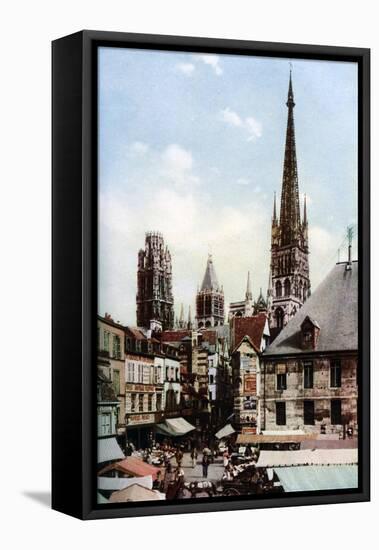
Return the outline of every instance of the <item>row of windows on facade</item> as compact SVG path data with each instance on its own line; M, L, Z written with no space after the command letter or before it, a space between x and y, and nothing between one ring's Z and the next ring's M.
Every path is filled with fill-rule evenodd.
M128 362L126 370L126 382L131 383L153 384L162 382L162 367L160 366L148 365L141 363ZM180 382L180 372L179 367L165 367L165 381Z
M291 283L289 279L285 279L283 286L280 280L278 280L275 285L275 294L277 298L283 297L287 297L291 295ZM307 290L306 285L302 286L301 281L299 285L295 283L293 288L293 292L294 296L299 298L304 301L306 300Z
M130 412L145 412L158 411L162 410L162 396L161 394L131 394L130 399ZM155 407L154 404L154 395L156 395Z
M98 328L97 333L98 342L97 340L98 349L111 353L113 357L117 359L121 359L121 337L108 331L104 330L102 334L101 328Z
M342 425L341 400L339 399L331 399L330 402L330 417L332 425ZM304 425L315 425L315 405L314 401L310 400L304 400L303 405L303 411ZM276 402L276 424L282 426L287 425L286 410L286 402Z
M333 360L330 365L330 388L341 388L341 375L342 369L340 360ZM305 389L312 389L314 386L314 368L313 364L310 360L309 362L304 362L303 369L303 383ZM287 373L277 373L277 390L287 390Z

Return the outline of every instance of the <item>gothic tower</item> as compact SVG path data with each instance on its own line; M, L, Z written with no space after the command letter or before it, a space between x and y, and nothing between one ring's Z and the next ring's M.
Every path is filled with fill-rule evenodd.
M222 287L219 286L211 254L208 258L206 269L201 288L197 293L196 304L196 322L198 328L219 326L224 324L224 295Z
M148 232L145 238L145 250L141 249L138 254L138 262L137 283L138 287L136 300L137 304L137 325L148 329L153 328L159 328L165 330L173 328L174 322L174 302L172 292L172 269L171 256L167 246L165 248L163 236L160 233Z
M300 215L300 210L297 165L294 120L294 109L295 105L292 84L292 76L290 72L288 96L287 102L288 114L280 210L280 220L277 219L276 206L276 197L274 197L274 205L272 221L271 247L270 284L268 291L270 309L269 313L271 334L275 337L302 305L310 294L310 286L308 256L308 225L306 207L306 199L304 199L304 212L302 221Z

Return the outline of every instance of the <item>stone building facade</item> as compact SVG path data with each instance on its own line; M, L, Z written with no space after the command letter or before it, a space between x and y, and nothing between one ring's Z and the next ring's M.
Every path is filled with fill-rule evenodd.
M97 327L97 360L98 368L103 371L104 375L108 377L112 385L116 398L119 402L117 424L117 434L123 434L125 427L125 338L124 327L113 320L108 313L104 317L98 316Z
M288 113L285 152L279 221L276 210L276 198L274 198L274 205L272 221L270 279L268 293L270 320L270 326L273 339L301 307L309 296L311 290L308 257L309 252L308 241L308 224L305 198L303 218L300 217L299 191L294 122L294 109L295 105L292 84L292 79L290 75L287 105Z
M145 248L140 250L138 254L137 289L136 304L137 302L137 325L140 327L164 330L173 328L174 324L174 302L172 290L172 266L171 255L164 241L163 237L160 233L148 232L145 238Z
M318 434L334 434L345 438L347 430L357 433L358 426L357 409L358 385L357 381L358 355L358 262L347 262L337 264L313 294L263 354L264 364L261 379L264 397L262 403L262 427L266 430L279 430L298 429Z

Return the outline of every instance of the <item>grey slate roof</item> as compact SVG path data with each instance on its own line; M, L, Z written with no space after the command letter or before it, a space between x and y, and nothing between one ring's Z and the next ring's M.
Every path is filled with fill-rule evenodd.
M320 332L314 352L358 350L358 262L354 261L351 270L346 270L346 263L337 263L331 271L297 313L288 323L270 346L266 348L264 355L282 355L294 353L310 353L300 348L301 324L307 316L316 322L320 328Z
M201 291L208 290L218 290L219 286L215 270L213 263L212 256L210 255L209 254L206 269L201 288Z

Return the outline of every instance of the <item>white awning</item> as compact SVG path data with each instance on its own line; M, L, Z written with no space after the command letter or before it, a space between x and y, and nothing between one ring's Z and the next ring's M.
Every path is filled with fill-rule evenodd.
M302 430L263 430L262 433L263 435L272 436L286 436L299 435L303 435L306 433Z
M170 419L165 419L164 423L158 424L156 430L164 435L168 435L172 437L176 437L184 435L196 429L195 427L188 422L182 417Z
M311 465L329 465L358 464L358 449L316 449L314 450L284 451L261 451L256 467L271 467Z
M275 468L275 471L283 487L285 492L346 489L354 488L358 487L358 465L340 465L338 466L303 466L293 467Z
M214 435L219 439L225 438L234 433L235 433L235 431L231 424L227 424Z
M98 447L97 462L100 463L106 462L114 460L120 460L125 458L124 454L119 446L115 437L108 438L98 439Z
M124 478L118 477L109 477L101 476L97 478L97 485L98 489L110 491L122 490L136 483L148 489L152 489L153 483L152 477L150 474L149 476Z

